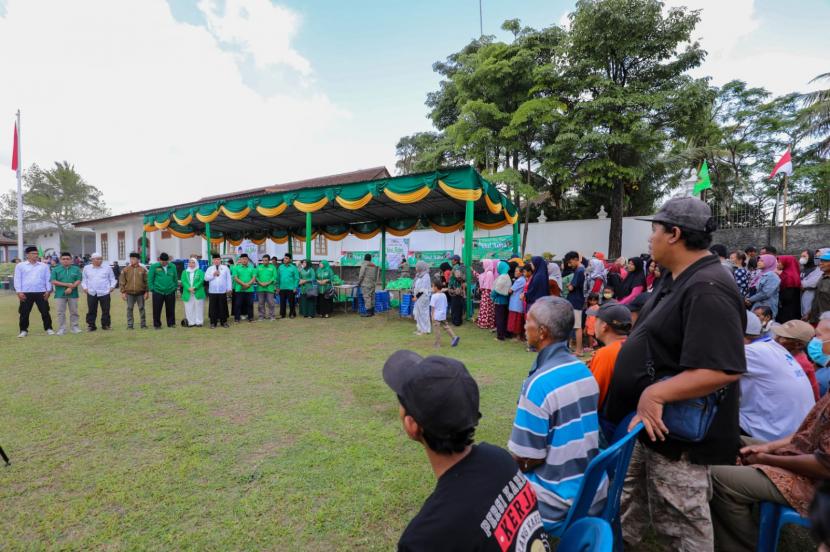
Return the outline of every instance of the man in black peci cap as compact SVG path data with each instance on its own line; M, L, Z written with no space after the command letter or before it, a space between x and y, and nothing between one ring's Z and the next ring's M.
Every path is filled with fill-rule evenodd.
M399 350L389 357L383 368L383 380L398 395L401 423L408 437L422 444L438 481L435 490L406 528L398 544L398 551L431 550L534 551L549 550L538 509L536 495L509 453L498 447L485 443L473 445L474 432L480 418L478 386L463 364L455 359L438 356L423 357L411 351Z

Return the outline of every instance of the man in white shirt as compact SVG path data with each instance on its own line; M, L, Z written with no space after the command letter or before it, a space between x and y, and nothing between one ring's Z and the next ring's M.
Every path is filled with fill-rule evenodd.
M816 402L809 379L800 365L784 347L772 340L757 340L745 346L747 371L740 380L741 395L739 417L740 428L751 437L769 442L793 435Z
M22 338L28 336L29 318L33 305L37 305L42 318L44 329L48 335L54 335L48 300L52 289L50 267L38 261L38 251L36 247L30 246L25 249L26 261L17 263L14 272L14 287L20 302L19 313L19 326L20 332L18 337Z
M82 288L87 295L88 312L86 318L89 332L96 331L96 323L98 308L100 304L102 313L101 318L101 330L111 330L110 305L110 294L118 285L111 266L103 265L103 259L100 253L96 252L91 255L91 264L83 268Z
M215 329L219 323L225 328L229 328L228 319L229 316L227 296L232 292L232 282L229 268L221 263L221 256L216 253L212 253L212 265L205 272L205 279L209 284L208 292L209 298L209 313L210 328Z

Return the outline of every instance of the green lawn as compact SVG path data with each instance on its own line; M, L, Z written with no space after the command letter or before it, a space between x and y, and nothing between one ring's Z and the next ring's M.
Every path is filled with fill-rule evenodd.
M0 411L0 443L12 458L12 467L0 470L0 549L271 549L275 550L390 549L435 483L421 447L405 438L398 421L396 399L379 376L384 359L397 348L411 348L423 354L432 353L431 339L413 336L414 324L383 315L366 320L340 313L330 320L282 320L234 326L228 330L190 329L127 331L121 298L114 300L113 332L47 337L34 310L29 338L17 339L16 297L0 296L0 343L2 347ZM483 418L476 438L504 446L508 436L519 386L533 358L517 343L496 343L490 333L467 324L460 329L461 345L451 350L445 338L442 352L464 361L481 386Z

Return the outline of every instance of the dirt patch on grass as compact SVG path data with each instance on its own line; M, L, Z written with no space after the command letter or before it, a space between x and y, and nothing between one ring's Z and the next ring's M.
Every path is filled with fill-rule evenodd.
M212 416L226 420L237 425L245 425L250 420L251 416L250 412L241 409L225 408L219 408L221 409L216 409L211 412Z
M291 435L285 435L280 439L268 441L262 444L246 454L242 455L239 460L240 471L245 472L257 469L261 464L270 459L279 456L282 452L295 444L296 438Z

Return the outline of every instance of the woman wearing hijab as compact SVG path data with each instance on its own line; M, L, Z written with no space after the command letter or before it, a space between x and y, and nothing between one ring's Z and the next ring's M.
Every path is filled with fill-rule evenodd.
M496 331L496 338L501 341L504 341L507 335L508 310L512 282L509 274L510 266L506 261L499 261L497 267L498 275L494 282L491 297L494 307L494 320Z
M430 300L432 285L429 272L429 265L424 261L418 261L415 266L415 276L412 289L415 300L413 308L413 316L416 322L416 335L422 335L429 334L431 330L430 311Z
M527 313L535 302L540 298L549 295L549 288L547 264L541 256L534 256L531 260L533 267L533 271L525 295L526 308L525 313Z
M332 281L334 273L327 260L322 260L316 272L316 279L318 287L317 309L322 318L329 318L333 310L333 295L329 297L332 289Z
M508 332L514 335L515 339L520 341L524 341L524 311L522 295L525 287L526 281L523 270L520 266L516 266L513 270L514 280L510 290L510 294L508 306Z
M182 272L181 278L182 290L182 301L184 302L187 325L190 327L203 327L205 290L204 285L204 272L198 268L198 262L196 258L190 258L187 265L186 270Z
M563 288L562 273L560 266L555 262L548 262L548 273L549 295L560 297Z
M815 263L815 255L813 251L806 250L801 253L799 260L801 271L800 275L802 292L801 297L801 316L803 320L809 315L817 286L822 276L822 272Z
M440 274L443 278L444 284L448 285L451 278L452 270L451 266L448 262L444 262L440 264Z
M646 290L646 279L643 268L643 263L638 259L633 259L628 262L628 274L622 282L622 290L618 293L620 304L627 305L639 295Z
M305 318L314 318L316 314L317 293L315 281L315 273L309 260L305 259L301 261L299 272L299 283L301 292L300 303L300 313Z
M609 266L606 276L606 289L611 289L613 291L612 299L620 299L623 288L623 279L621 274L622 268L616 263Z
M498 261L493 259L483 259L482 264L484 269L483 273L478 276L478 281L481 292L481 298L477 322L477 326L483 329L493 329L495 326L495 318L493 301L491 297L491 293L497 275L496 270Z
M464 268L460 264L453 267L449 282L448 291L452 323L455 326L461 326L463 322L464 309L467 285L465 279Z
M798 262L794 256L790 255L779 255L778 262L781 266L779 296L779 309L775 320L782 323L795 319L801 319L801 281Z
M760 255L757 265L758 271L754 284L749 285L757 290L746 299L746 303L752 311L761 306L768 306L772 312L773 318L777 315L779 300L780 277L776 274L777 261L774 255L768 254Z
M598 295L601 295L606 283L606 271L602 260L595 258L589 259L589 266L586 273L584 288L584 294L587 298L588 294L594 293Z

